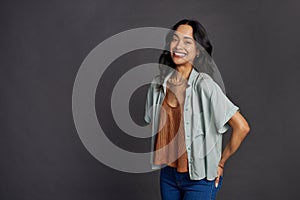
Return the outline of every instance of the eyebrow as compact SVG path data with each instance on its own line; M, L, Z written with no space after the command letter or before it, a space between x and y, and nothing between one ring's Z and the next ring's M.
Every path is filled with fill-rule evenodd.
M184 39L188 39L195 40L193 38L186 36L184 36ZM180 37L175 33L173 34L177 37Z

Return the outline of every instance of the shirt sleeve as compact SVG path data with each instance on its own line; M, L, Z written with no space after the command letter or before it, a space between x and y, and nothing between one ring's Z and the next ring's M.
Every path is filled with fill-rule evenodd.
M145 111L144 118L145 122L149 124L151 121L151 114L150 110L152 106L153 102L151 101L153 101L152 96L152 85L150 85L149 89L148 87L147 97L146 95Z
M230 125L229 126L228 122L233 115L238 111L239 111L239 107L234 104L223 92L219 85L214 81L211 79L212 86L211 89L212 89L211 94L211 106L212 116L216 127L218 132L220 133L224 133L225 132L229 129Z

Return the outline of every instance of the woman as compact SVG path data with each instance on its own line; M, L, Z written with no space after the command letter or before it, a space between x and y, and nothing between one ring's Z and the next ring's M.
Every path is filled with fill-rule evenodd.
M250 130L247 122L241 114L239 108L231 102L221 89L222 85L215 80L214 63L211 57L212 51L212 46L207 36L205 28L196 20L184 19L175 24L166 38L166 49L160 57L160 75L155 78L148 90L145 112L145 121L152 124L152 130L156 133L156 137L152 141L152 150L156 150L151 158L152 168L161 168L160 175L160 184L161 196L163 200L188 200L197 199L202 200L215 199L222 182L224 166L229 157L236 151ZM222 151L222 134L228 130L229 125L232 129L232 134L223 152Z

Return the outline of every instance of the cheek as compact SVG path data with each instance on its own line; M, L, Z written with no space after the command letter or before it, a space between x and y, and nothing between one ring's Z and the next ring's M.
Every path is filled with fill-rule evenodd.
M176 45L172 42L171 41L169 48L170 46L170 52L175 46Z
M188 49L190 55L192 56L196 54L196 49L192 47Z

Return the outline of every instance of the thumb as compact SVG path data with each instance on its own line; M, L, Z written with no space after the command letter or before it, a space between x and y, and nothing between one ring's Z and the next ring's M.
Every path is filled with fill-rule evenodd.
M219 182L219 175L215 180L215 186L217 189Z

